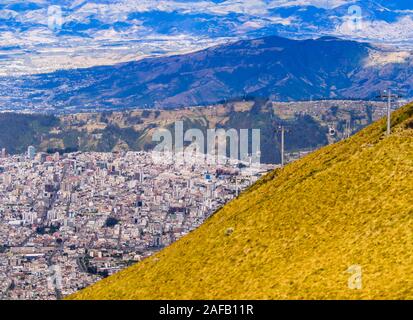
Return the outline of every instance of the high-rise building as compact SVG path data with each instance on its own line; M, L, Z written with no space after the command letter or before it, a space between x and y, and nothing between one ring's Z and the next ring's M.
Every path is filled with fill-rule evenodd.
M31 146L29 146L27 150L27 156L30 160L34 160L36 154L36 150L35 147Z
M6 149L4 148L2 148L1 153L1 158L6 158L7 154Z

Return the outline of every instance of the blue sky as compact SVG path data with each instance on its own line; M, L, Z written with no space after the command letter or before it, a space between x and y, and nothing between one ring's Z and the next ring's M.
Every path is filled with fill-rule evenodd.
M404 45L413 43L413 0L390 1L380 0L349 1L345 0L217 0L213 1L205 0L180 1L176 0L96 0L92 1L76 0L0 0L0 70L0 75L43 72L52 71L59 68L72 68L108 64L139 59L147 56L176 53L183 53L242 38L252 38L276 34L289 37L300 38L328 35L379 42L393 42ZM348 9L353 5L359 6L363 24L361 30L353 30L347 21L353 18Z

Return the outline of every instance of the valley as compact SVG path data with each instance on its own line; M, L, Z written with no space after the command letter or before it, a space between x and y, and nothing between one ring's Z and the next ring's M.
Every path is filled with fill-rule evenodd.
M52 153L57 152L63 153L77 151L91 152L134 151L149 151L157 144L152 141L153 132L159 128L172 128L176 121L183 121L185 129L197 128L205 133L207 129L261 129L261 162L266 163L280 163L280 138L277 132L280 125L287 126L286 143L287 156L293 160L300 156L300 152L308 152L328 144L336 142L358 131L367 125L385 115L386 106L385 102L353 101L315 101L282 103L259 99L228 102L204 107L183 108L172 110L155 110L111 111L96 113L83 113L51 116L53 115L0 113L0 148L5 148L7 152L13 154L25 152L28 146L33 145L39 151Z

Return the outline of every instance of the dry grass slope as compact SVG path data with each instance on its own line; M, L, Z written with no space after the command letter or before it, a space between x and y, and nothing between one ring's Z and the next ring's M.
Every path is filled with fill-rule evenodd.
M413 103L396 112L393 118L393 134L389 137L384 136L385 120L381 121L369 127L350 139L322 149L303 159L265 177L249 190L223 208L198 229L176 243L150 258L69 297L69 299L353 299L413 299ZM361 290L348 289L348 281L350 274L346 270L353 265L361 265L363 273ZM229 236L226 231L230 228L234 230Z

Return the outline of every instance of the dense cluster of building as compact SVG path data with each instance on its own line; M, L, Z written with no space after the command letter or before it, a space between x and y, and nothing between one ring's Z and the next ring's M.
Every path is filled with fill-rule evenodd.
M329 121L327 113L330 113L332 109L337 108L337 111L344 113L351 113L355 116L360 118L361 125L367 125L369 120L376 121L387 115L387 102L382 101L346 100L316 100L314 101L305 101L283 102L273 102L274 109L277 115L284 119L298 114L305 115L309 115L321 121ZM393 110L397 109L406 102L401 100L392 103Z
M38 153L30 146L26 155L10 156L3 149L0 160L0 299L59 299L148 256L177 240L197 227L220 207L232 199L271 168L271 166L247 166L231 160L217 166L203 161L179 164L166 161L154 161L153 153L139 152L117 153L75 153L63 155Z

